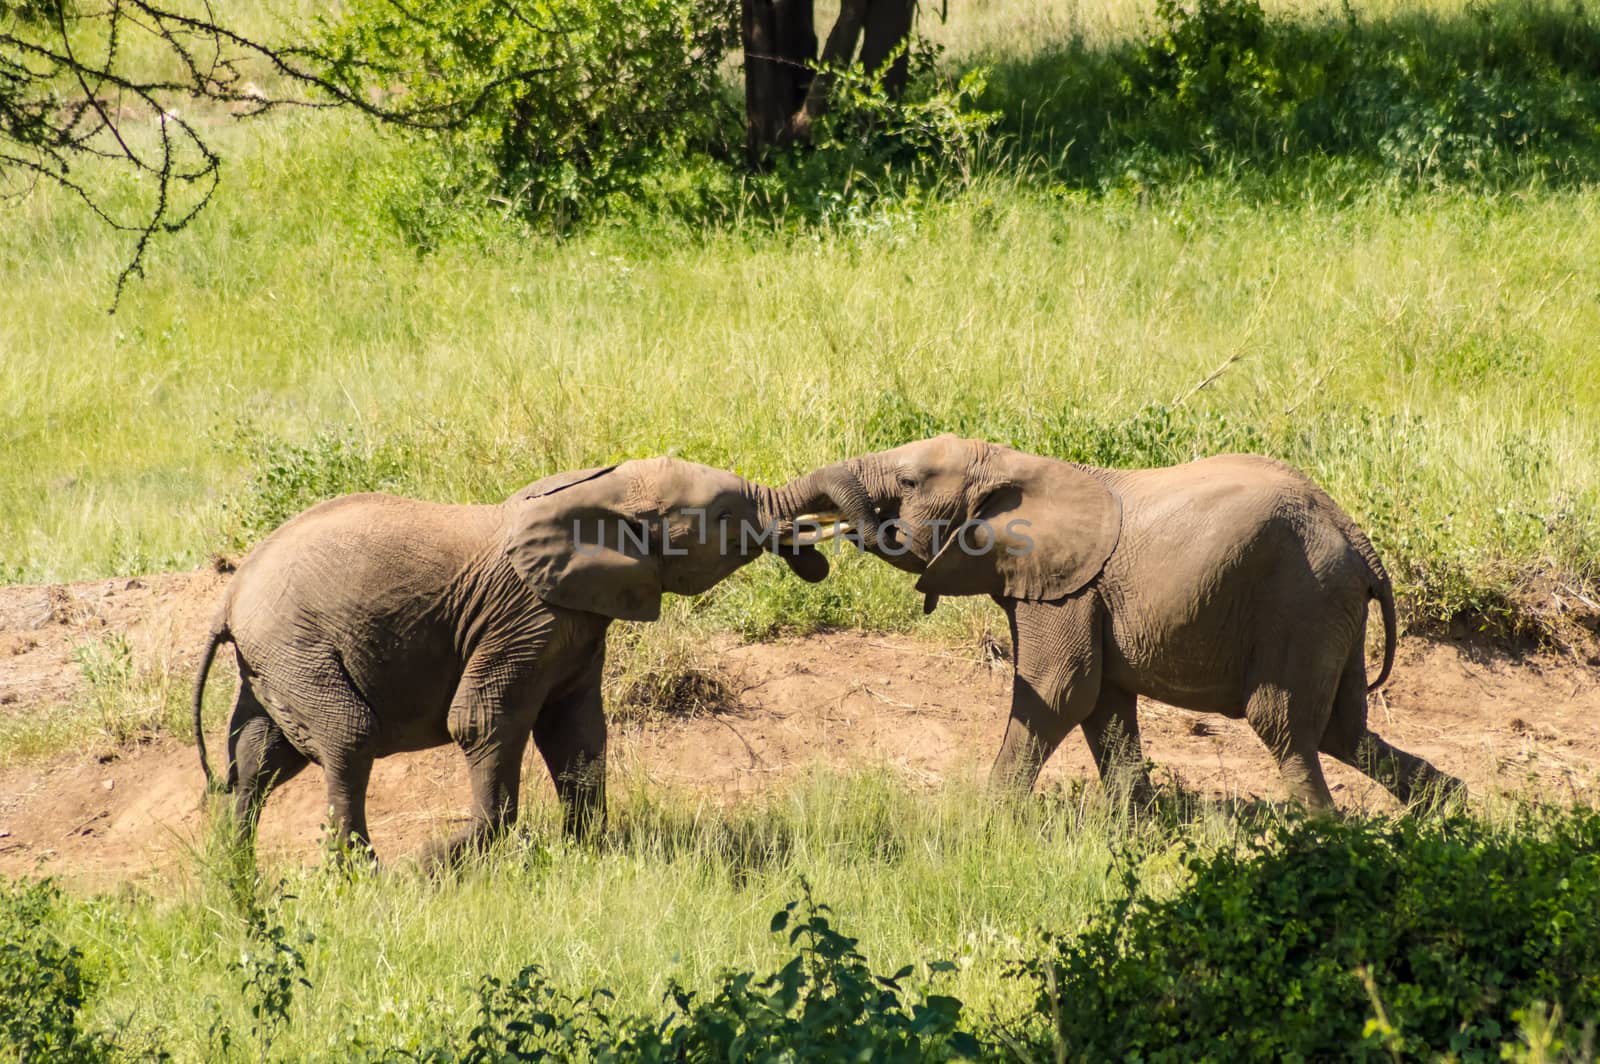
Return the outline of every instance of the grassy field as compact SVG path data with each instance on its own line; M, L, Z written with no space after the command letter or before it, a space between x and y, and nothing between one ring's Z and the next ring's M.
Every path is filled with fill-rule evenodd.
M1132 826L1095 795L1068 797L1013 817L992 815L961 786L921 799L890 779L819 777L769 805L726 811L654 789L620 788L611 837L599 852L530 840L553 837L554 822L538 824L479 868L439 885L404 867L349 880L336 874L268 869L267 885L285 898L277 915L299 946L302 930L316 937L305 950L310 988L298 995L291 1024L276 1048L281 1060L334 1053L354 1035L375 1046L405 1045L442 1030L462 1035L473 1021L480 975L510 976L532 962L569 993L600 985L617 994L617 1010L655 1014L670 980L704 989L722 969L771 970L789 957L788 942L769 931L771 915L800 894L803 877L880 971L918 966L917 982L931 979L926 963L942 959L958 962L934 984L982 1011L1014 1016L1024 1012L1031 988L1003 977L1005 967L1035 949L1031 928L1069 926L1120 888L1110 869L1114 850L1135 839L1170 841L1172 829ZM164 1046L187 1060L206 1057L208 1033L219 1017L245 1037L253 1022L230 961L254 946L237 908L224 861L209 866L199 854L193 881L153 885L112 905L94 902L68 907L59 926L64 938L82 945L106 988L86 1020L134 1030L160 1028ZM1209 848L1231 837L1237 828L1212 814L1182 830ZM1176 882L1180 862L1157 854L1143 864L1151 888ZM167 1006L174 999L196 1004L177 1016ZM508 904L521 916L505 921Z
M998 125L971 168L904 195L862 198L833 211L735 188L713 221L626 214L557 236L483 210L440 222L427 249L415 242L416 198L428 182L408 144L341 113L283 112L249 122L202 116L227 162L217 199L188 230L158 242L115 315L105 313L128 248L67 197L44 190L0 212L0 581L32 583L179 569L243 551L281 521L323 496L371 487L450 501L491 501L550 471L667 452L776 482L837 457L950 430L1105 466L1153 466L1236 449L1275 454L1311 472L1369 531L1396 578L1406 622L1562 636L1562 606L1600 586L1600 197L1591 153L1600 127L1544 136L1536 163L1494 145L1456 171L1406 173L1371 129L1274 149L1247 130L1171 125L1194 142L1140 151L1159 131L1131 107L1094 124L1130 49L1153 34L1151 9L1132 0L958 0L932 32L951 71L985 64ZM768 970L793 955L768 919L808 881L882 973L913 964L912 983L955 995L994 1026L1028 1012L1035 989L1006 973L1038 950L1037 927L1071 932L1118 895L1117 861L1133 862L1144 891L1165 897L1188 883L1176 842L1221 854L1261 827L1219 806L1132 823L1096 793L1057 795L1021 811L994 810L962 783L928 795L893 780L819 778L768 803L726 810L619 780L611 836L598 850L556 844L545 821L480 867L438 884L404 869L358 875L279 869L243 889L213 854L195 854L191 877L63 902L48 923L99 983L83 1022L199 1059L266 1056L249 973L279 978L286 954L262 951L261 928L276 920L306 967L272 1057L347 1058L355 1046L412 1049L471 1030L477 979L535 962L569 991L604 985L628 1011L652 1013L671 979L704 991L723 967ZM908 576L851 556L815 588L762 561L698 600L675 602L667 631L630 642L616 686L691 659L689 632L710 627L756 637L826 626L908 630L968 641L994 615L975 605L922 618ZM15 720L0 731L0 764L51 753L109 726L176 730L188 681L109 648L82 652L89 692L62 728ZM1362 6L1368 36L1393 31L1415 53L1449 53L1499 17L1593 28L1593 14L1518 1L1395 3ZM1308 54L1338 38L1343 14L1276 3ZM239 912L240 889L276 905L254 933ZM1562 75L1591 86L1600 73L1576 63Z
M1265 192L1237 169L1155 186L1074 190L1017 162L1037 138L1001 144L995 162L932 198L883 200L826 223L687 225L667 219L619 221L559 241L478 217L467 234L420 254L393 221L415 181L404 144L343 116L287 113L241 124L219 115L213 131L228 163L219 197L191 229L161 244L117 314L108 317L109 283L128 250L64 197L40 193L3 215L0 303L0 578L45 581L193 566L215 551L236 551L320 495L373 485L442 499L489 500L554 469L664 451L778 480L835 457L950 429L1063 456L1116 465L1160 464L1229 449L1272 452L1309 470L1368 527L1396 573L1413 622L1460 614L1538 628L1552 589L1593 587L1600 562L1600 374L1592 342L1600 321L1593 242L1600 202L1586 182L1530 180L1492 192L1469 180L1421 188L1326 175L1281 181ZM758 632L781 626L913 624L901 579L880 567L845 565L842 580L803 590L765 564L737 577L702 606L718 624ZM950 63L969 56L1077 62L1030 20L1085 22L1085 36L1143 32L1139 8L1060 5L1025 17L995 3L952 11ZM1072 87L1024 64L1041 101Z
M590 1022L598 1009L610 1033L653 1045L676 992L690 991L704 1008L728 972L755 977L806 964L799 1008L762 983L731 1030L700 1021L698 1034L726 1048L734 1029L776 1037L774 1048L830 1059L847 1031L882 1049L889 1026L879 1014L941 999L981 1047L956 1059L1048 1059L1106 1037L1138 1045L1110 1016L1051 1014L1036 973L1086 926L1144 942L1125 964L1059 985L1059 1007L1132 993L1128 1006L1163 1012L1146 979L1174 979L1165 1009L1201 1008L1193 1029L1149 1033L1175 1059L1206 1059L1219 1048L1207 1010L1278 1008L1233 1031L1263 1060L1280 1037L1385 1059L1387 1048L1440 1049L1439 1016L1459 1047L1506 1046L1511 1060L1577 1060L1596 992L1586 966L1596 951L1595 815L1531 818L1503 800L1441 825L1287 823L1265 807L1203 806L1169 795L1160 808L1132 819L1096 789L1058 792L1020 808L998 808L961 782L927 795L891 778L818 776L767 802L726 809L636 783L618 795L606 841L597 848L536 841L555 837L548 815L474 866L437 881L403 865L380 872L268 868L257 880L218 844L193 855L192 874L90 899L59 896L43 911L20 885L0 886L0 997L14 1012L0 1033L50 1032L34 1059L141 1059L158 1048L179 1060L753 1059L750 1044L711 1056L607 1055L578 1036L549 1056L501 1057L481 1050L522 1028ZM787 908L793 925L807 919L806 897L828 906L822 952L807 955L772 917ZM1195 945L1214 956L1198 969L1161 968ZM949 1045L926 1044L898 1060L952 1060ZM1349 966L1371 964L1372 1006ZM849 966L856 952L896 990ZM1438 975L1437 958L1454 956L1454 977ZM1131 884L1144 901L1125 912ZM1474 869L1498 884L1483 892Z

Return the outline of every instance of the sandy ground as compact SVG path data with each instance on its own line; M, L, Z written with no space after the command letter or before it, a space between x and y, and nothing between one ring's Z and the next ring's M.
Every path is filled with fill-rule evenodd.
M925 786L956 775L981 778L998 745L1005 718L1010 671L1002 664L906 637L835 633L768 644L721 642L709 649L737 697L737 709L717 715L613 729L613 782L689 790L720 800L749 801L817 768L885 768ZM1371 703L1370 721L1385 738L1466 779L1474 793L1521 792L1561 801L1600 802L1600 656L1506 655L1468 642L1403 639L1393 680ZM185 739L163 737L117 748L104 743L46 761L0 768L0 873L53 875L100 888L150 877L183 861L201 835L200 776L194 749ZM224 576L209 571L53 586L0 588L0 714L48 714L84 698L84 670L73 658L73 647L122 633L142 667L173 670L186 686ZM1276 773L1265 751L1243 723L1142 701L1140 715L1147 756L1186 786L1209 795L1282 797ZM372 779L369 817L375 843L385 857L407 853L463 820L468 803L464 764L453 747L379 761ZM272 797L262 823L263 850L313 862L325 806L321 772L313 767ZM1327 771L1337 799L1348 808L1384 808L1389 797L1365 777L1330 761ZM1074 735L1048 765L1046 781L1093 774L1084 743ZM525 785L530 802L554 801L543 768L530 760Z

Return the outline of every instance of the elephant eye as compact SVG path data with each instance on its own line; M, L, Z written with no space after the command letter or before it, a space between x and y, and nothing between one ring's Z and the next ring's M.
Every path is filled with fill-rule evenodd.
M906 490L913 490L917 485L916 478L910 474L906 473L902 473L897 477L899 487Z

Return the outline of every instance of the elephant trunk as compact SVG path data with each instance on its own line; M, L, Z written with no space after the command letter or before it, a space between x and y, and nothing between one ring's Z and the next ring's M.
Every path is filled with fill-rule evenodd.
M877 516L867 489L844 462L838 462L804 475L781 487L770 489L764 504L763 520L773 524L785 525L807 514L836 514L856 528L862 547L875 546L877 539Z

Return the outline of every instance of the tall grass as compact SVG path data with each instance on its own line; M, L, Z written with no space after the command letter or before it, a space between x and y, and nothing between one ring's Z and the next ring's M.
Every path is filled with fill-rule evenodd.
M1154 31L1151 12L1128 2L1028 4L959 4L934 32L955 66L988 61L1010 139L972 176L928 195L860 201L820 223L805 204L774 226L769 202L746 224L737 195L709 229L669 217L632 217L558 241L483 209L460 215L441 244L424 253L405 236L423 175L405 146L344 115L283 113L248 123L207 119L228 163L224 192L191 229L156 245L148 272L112 318L103 309L126 247L65 197L41 193L0 215L0 580L42 581L180 567L247 546L275 523L327 493L373 487L457 500L491 500L552 469L665 451L777 480L842 455L949 428L1071 458L1123 465L1175 462L1225 449L1272 452L1310 471L1369 528L1396 572L1408 618L1423 623L1460 616L1501 628L1559 628L1559 606L1593 590L1600 568L1600 385L1592 237L1600 204L1582 169L1490 189L1468 176L1433 185L1365 181L1358 145L1303 143L1292 181L1261 184L1248 151L1225 165L1180 164L1189 148L1168 146L1163 179L1088 183L1060 142L1095 116L1100 85ZM838 580L807 589L764 562L692 607L703 622L752 634L829 624L903 628L919 623L899 573L845 558ZM1506 55L1562 54L1545 32L1562 14L1508 0L1476 15L1457 3L1363 7L1362 18L1404 22L1404 45L1446 72L1503 31ZM1339 21L1314 12L1284 26L1283 61L1317 53L1305 40ZM1107 145L1143 136L1140 114L1106 115ZM258 30L307 16L295 6L251 17Z
M962 781L930 794L880 775L815 777L767 801L728 809L651 786L625 788L600 846L557 843L553 808L535 806L531 834L510 839L472 867L432 880L402 862L385 868L264 869L260 879L221 841L194 855L194 875L99 896L60 899L42 918L18 909L15 887L0 897L0 936L24 952L7 954L8 1003L49 1003L26 952L58 956L68 944L91 993L75 1024L81 1033L112 1032L124 1056L157 1046L176 1059L399 1059L426 1046L461 1046L478 1021L480 978L510 979L528 966L568 995L604 987L603 1010L613 1016L661 1017L669 988L704 995L726 972L776 972L796 955L771 916L805 891L832 907L830 920L882 974L899 971L902 991L951 995L997 1059L1009 1059L1002 1041L1049 1060L1056 1026L1067 1047L1160 1043L1185 1058L1221 1035L1160 1026L1174 1008L1237 1007L1249 1012L1226 1037L1357 1048L1372 1032L1354 968L1373 960L1375 976L1411 1043L1439 1051L1455 1029L1452 1009L1474 1019L1474 1045L1511 1039L1505 1000L1452 977L1451 957L1507 977L1504 993L1525 1002L1564 987L1575 1007L1564 1036L1579 1035L1592 1005L1581 967L1588 940L1567 942L1562 928L1592 926L1593 865L1567 831L1593 835L1593 812L1543 813L1495 801L1475 815L1398 826L1379 820L1287 822L1265 806L1234 809L1168 794L1157 808L1134 818L1097 788L1059 792L1016 806L997 805ZM1151 1017L1135 1030L1100 1015L1062 1013L1039 996L1048 988L1079 1001L1126 994ZM1485 893L1451 876L1476 865L1505 869L1503 888ZM1453 935L1451 907L1432 900L1443 883L1467 915ZM1318 1013L1296 1012L1296 989L1315 986ZM1541 949L1561 953L1560 972L1540 971ZM1042 969L1062 964L1076 972L1051 984ZM1528 942L1506 941L1505 926L1528 927ZM521 1021L537 1022L536 1006L524 1003Z
M751 232L601 231L561 244L492 235L421 257L373 218L385 168L405 165L389 144L342 119L298 117L251 127L235 158L232 189L186 234L158 247L150 274L113 318L104 315L104 287L120 249L64 203L42 196L10 213L0 244L0 347L7 367L1 385L0 571L10 580L54 580L193 565L260 532L262 507L276 519L328 492L377 485L443 499L491 500L553 469L666 452L778 480L835 457L949 428L1069 457L1123 464L1173 462L1224 449L1269 451L1308 469L1371 529L1421 618L1492 604L1539 570L1580 590L1600 563L1596 335L1594 232L1600 200L1586 189L1496 198L1449 190L1366 204L1266 206L1239 199L1224 180L1197 181L1162 198L1045 196L998 178L981 180L946 205L912 212L889 206L854 223L788 237ZM846 562L839 582L803 590L764 564L738 576L703 608L756 630L775 622L909 624L897 573ZM1208 388L1191 389L1238 355Z
M670 979L703 990L723 968L769 970L789 957L787 941L769 932L769 917L799 893L802 876L881 972L912 964L917 982L932 981L928 962L952 959L956 969L933 984L982 1015L1018 1015L1030 1005L1030 987L1005 977L1006 966L1037 948L1032 927L1068 927L1122 888L1110 867L1117 852L1137 864L1150 890L1165 894L1182 874L1166 845L1178 832L1208 849L1233 837L1239 828L1214 809L1189 822L1131 822L1094 791L1063 795L1008 812L982 799L966 784L925 795L884 777L816 777L767 803L726 809L654 786L621 788L607 841L597 850L539 841L557 835L552 809L535 808L531 835L509 843L483 863L439 883L401 865L376 873L266 868L263 881L291 943L303 942L307 980L272 1048L281 1060L340 1054L353 1037L372 1046L407 1046L445 1031L459 1039L473 1021L479 975L509 976L535 963L555 985L574 991L601 985L616 994L616 1010L656 1014ZM198 855L202 871L193 881L149 884L118 899L87 900L71 907L54 932L79 946L102 986L85 1023L132 1031L159 1027L162 1045L180 1059L210 1058L215 1026L250 1031L249 997L230 963L252 948L228 861Z

